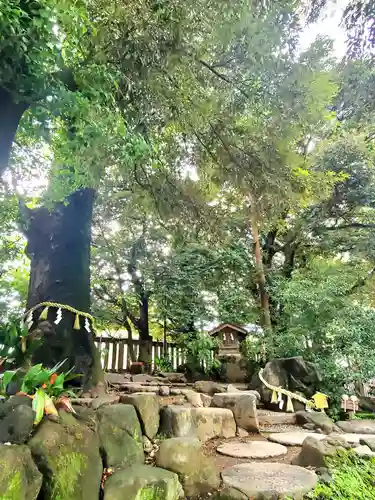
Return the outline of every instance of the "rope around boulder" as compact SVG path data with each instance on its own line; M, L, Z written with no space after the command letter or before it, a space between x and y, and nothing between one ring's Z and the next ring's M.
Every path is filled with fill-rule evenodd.
M292 392L287 390L280 387L274 386L268 383L263 377L263 368L259 372L259 378L262 383L269 389L273 391L271 402L277 404L280 400L281 393L282 394L288 397L286 412L294 412L293 404L292 403L292 399L298 400L306 405L304 406L311 408L315 408L316 406L314 402L303 397L298 394Z

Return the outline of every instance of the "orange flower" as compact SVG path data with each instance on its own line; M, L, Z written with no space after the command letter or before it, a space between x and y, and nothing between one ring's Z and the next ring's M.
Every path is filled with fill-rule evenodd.
M50 384L53 385L57 377L57 374L55 373L51 375L50 380Z

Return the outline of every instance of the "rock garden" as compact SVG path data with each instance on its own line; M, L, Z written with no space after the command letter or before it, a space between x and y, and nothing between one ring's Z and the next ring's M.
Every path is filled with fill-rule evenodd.
M361 460L370 460L375 454L375 420L333 422L322 412L301 410L292 413L278 412L266 409L258 391L248 389L242 384L228 384L206 381L187 383L183 375L170 373L157 376L120 374L107 374L107 394L94 398L85 397L55 400L54 410L45 405L43 413L35 402L39 399L21 391L0 402L0 499L5 500L167 500L212 498L216 500L289 498L296 499L308 498L319 485L334 481L328 462L340 453L354 454Z

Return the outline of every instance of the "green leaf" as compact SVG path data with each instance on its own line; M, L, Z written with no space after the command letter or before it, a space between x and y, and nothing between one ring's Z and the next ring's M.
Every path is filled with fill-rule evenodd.
M5 392L7 386L16 374L18 372L18 368L17 370L11 371L6 371L2 374L1 378L1 382L2 390Z
M34 425L38 425L42 419L44 414L44 410L46 398L46 395L43 389L39 388L36 392L33 400L32 407L35 413L34 424Z

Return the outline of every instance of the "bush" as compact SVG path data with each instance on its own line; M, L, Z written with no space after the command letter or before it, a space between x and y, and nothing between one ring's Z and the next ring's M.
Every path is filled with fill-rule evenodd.
M319 483L314 491L305 496L306 499L317 500L331 500L335 499L346 500L375 500L375 489L374 485L375 475L375 458L362 458L352 452L338 452L336 456L327 460L327 465L333 472L333 481L328 484Z
M186 357L186 365L188 369L192 374L197 373L202 373L209 374L216 371L220 368L220 361L216 359L214 355L219 345L218 340L205 333L198 333L193 336L187 335L182 342L182 348L184 349Z

